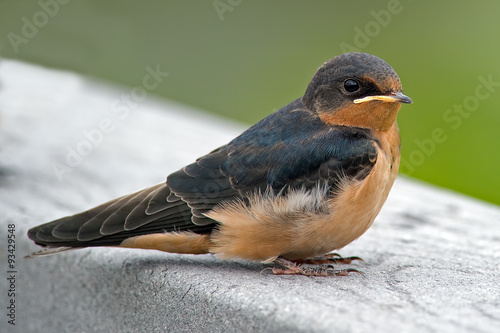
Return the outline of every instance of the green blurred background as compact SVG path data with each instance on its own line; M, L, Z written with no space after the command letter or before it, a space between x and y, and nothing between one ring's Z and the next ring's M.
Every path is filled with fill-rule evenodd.
M403 149L402 173L486 200L500 204L498 166L500 162L500 114L498 110L500 102L500 2L490 1L290 1L211 0L205 1L158 1L46 0L36 1L0 0L0 52L2 56L73 71L130 86L140 85L147 66L159 64L162 71L168 71L171 75L155 90L155 94L250 124L255 122L302 95L315 70L326 60L350 50L359 50L377 55L394 67L402 79L405 93L414 100L414 104L403 106L398 121L402 135ZM28 22L40 25L35 33L24 27Z

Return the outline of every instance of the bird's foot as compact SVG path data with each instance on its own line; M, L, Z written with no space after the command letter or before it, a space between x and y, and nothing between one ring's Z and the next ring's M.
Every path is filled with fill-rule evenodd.
M281 258L277 258L274 262L286 268L272 268L272 273L275 275L294 275L317 276L325 277L328 276L346 276L350 273L353 272L361 274L358 270L350 268L341 270L336 270L332 264L312 264L315 266L305 266L301 263L298 263Z
M351 264L354 260L365 261L361 258L356 256L348 257L342 257L337 253L328 253L321 256L306 259L296 260L292 261L298 264L319 265L324 264L322 265L329 264Z

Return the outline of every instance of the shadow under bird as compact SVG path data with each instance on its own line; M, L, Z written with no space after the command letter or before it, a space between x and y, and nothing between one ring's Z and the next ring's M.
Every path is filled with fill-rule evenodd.
M28 235L35 243L48 249L33 253L31 257L84 247L109 246L158 250L175 253L196 254L213 253L224 259L239 258L251 261L274 262L282 267L271 270L276 274L297 274L321 276L344 275L353 270L334 270L331 263L348 263L358 257L342 258L327 253L342 248L363 234L371 225L382 207L397 176L400 160L400 140L396 117L402 103L412 103L411 99L403 94L400 79L394 70L380 58L364 53L348 53L336 57L323 64L314 75L303 96L260 121L227 144L200 158L195 162L168 176L165 182L113 200L81 213L40 225L29 230Z

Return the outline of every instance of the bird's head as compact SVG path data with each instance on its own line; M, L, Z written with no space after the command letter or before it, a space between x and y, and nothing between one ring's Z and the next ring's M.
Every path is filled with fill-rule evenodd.
M305 107L312 111L317 112L322 121L328 124L362 127L378 130L387 130L394 124L401 103L412 103L411 99L403 94L401 82L393 68L380 58L369 54L356 52L340 55L328 61L319 68L308 86L302 100Z

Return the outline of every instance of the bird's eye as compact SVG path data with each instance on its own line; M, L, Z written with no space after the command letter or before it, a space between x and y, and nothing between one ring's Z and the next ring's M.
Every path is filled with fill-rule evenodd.
M351 93L356 91L359 90L360 87L358 82L352 79L349 79L344 82L344 88L347 92L351 92Z

